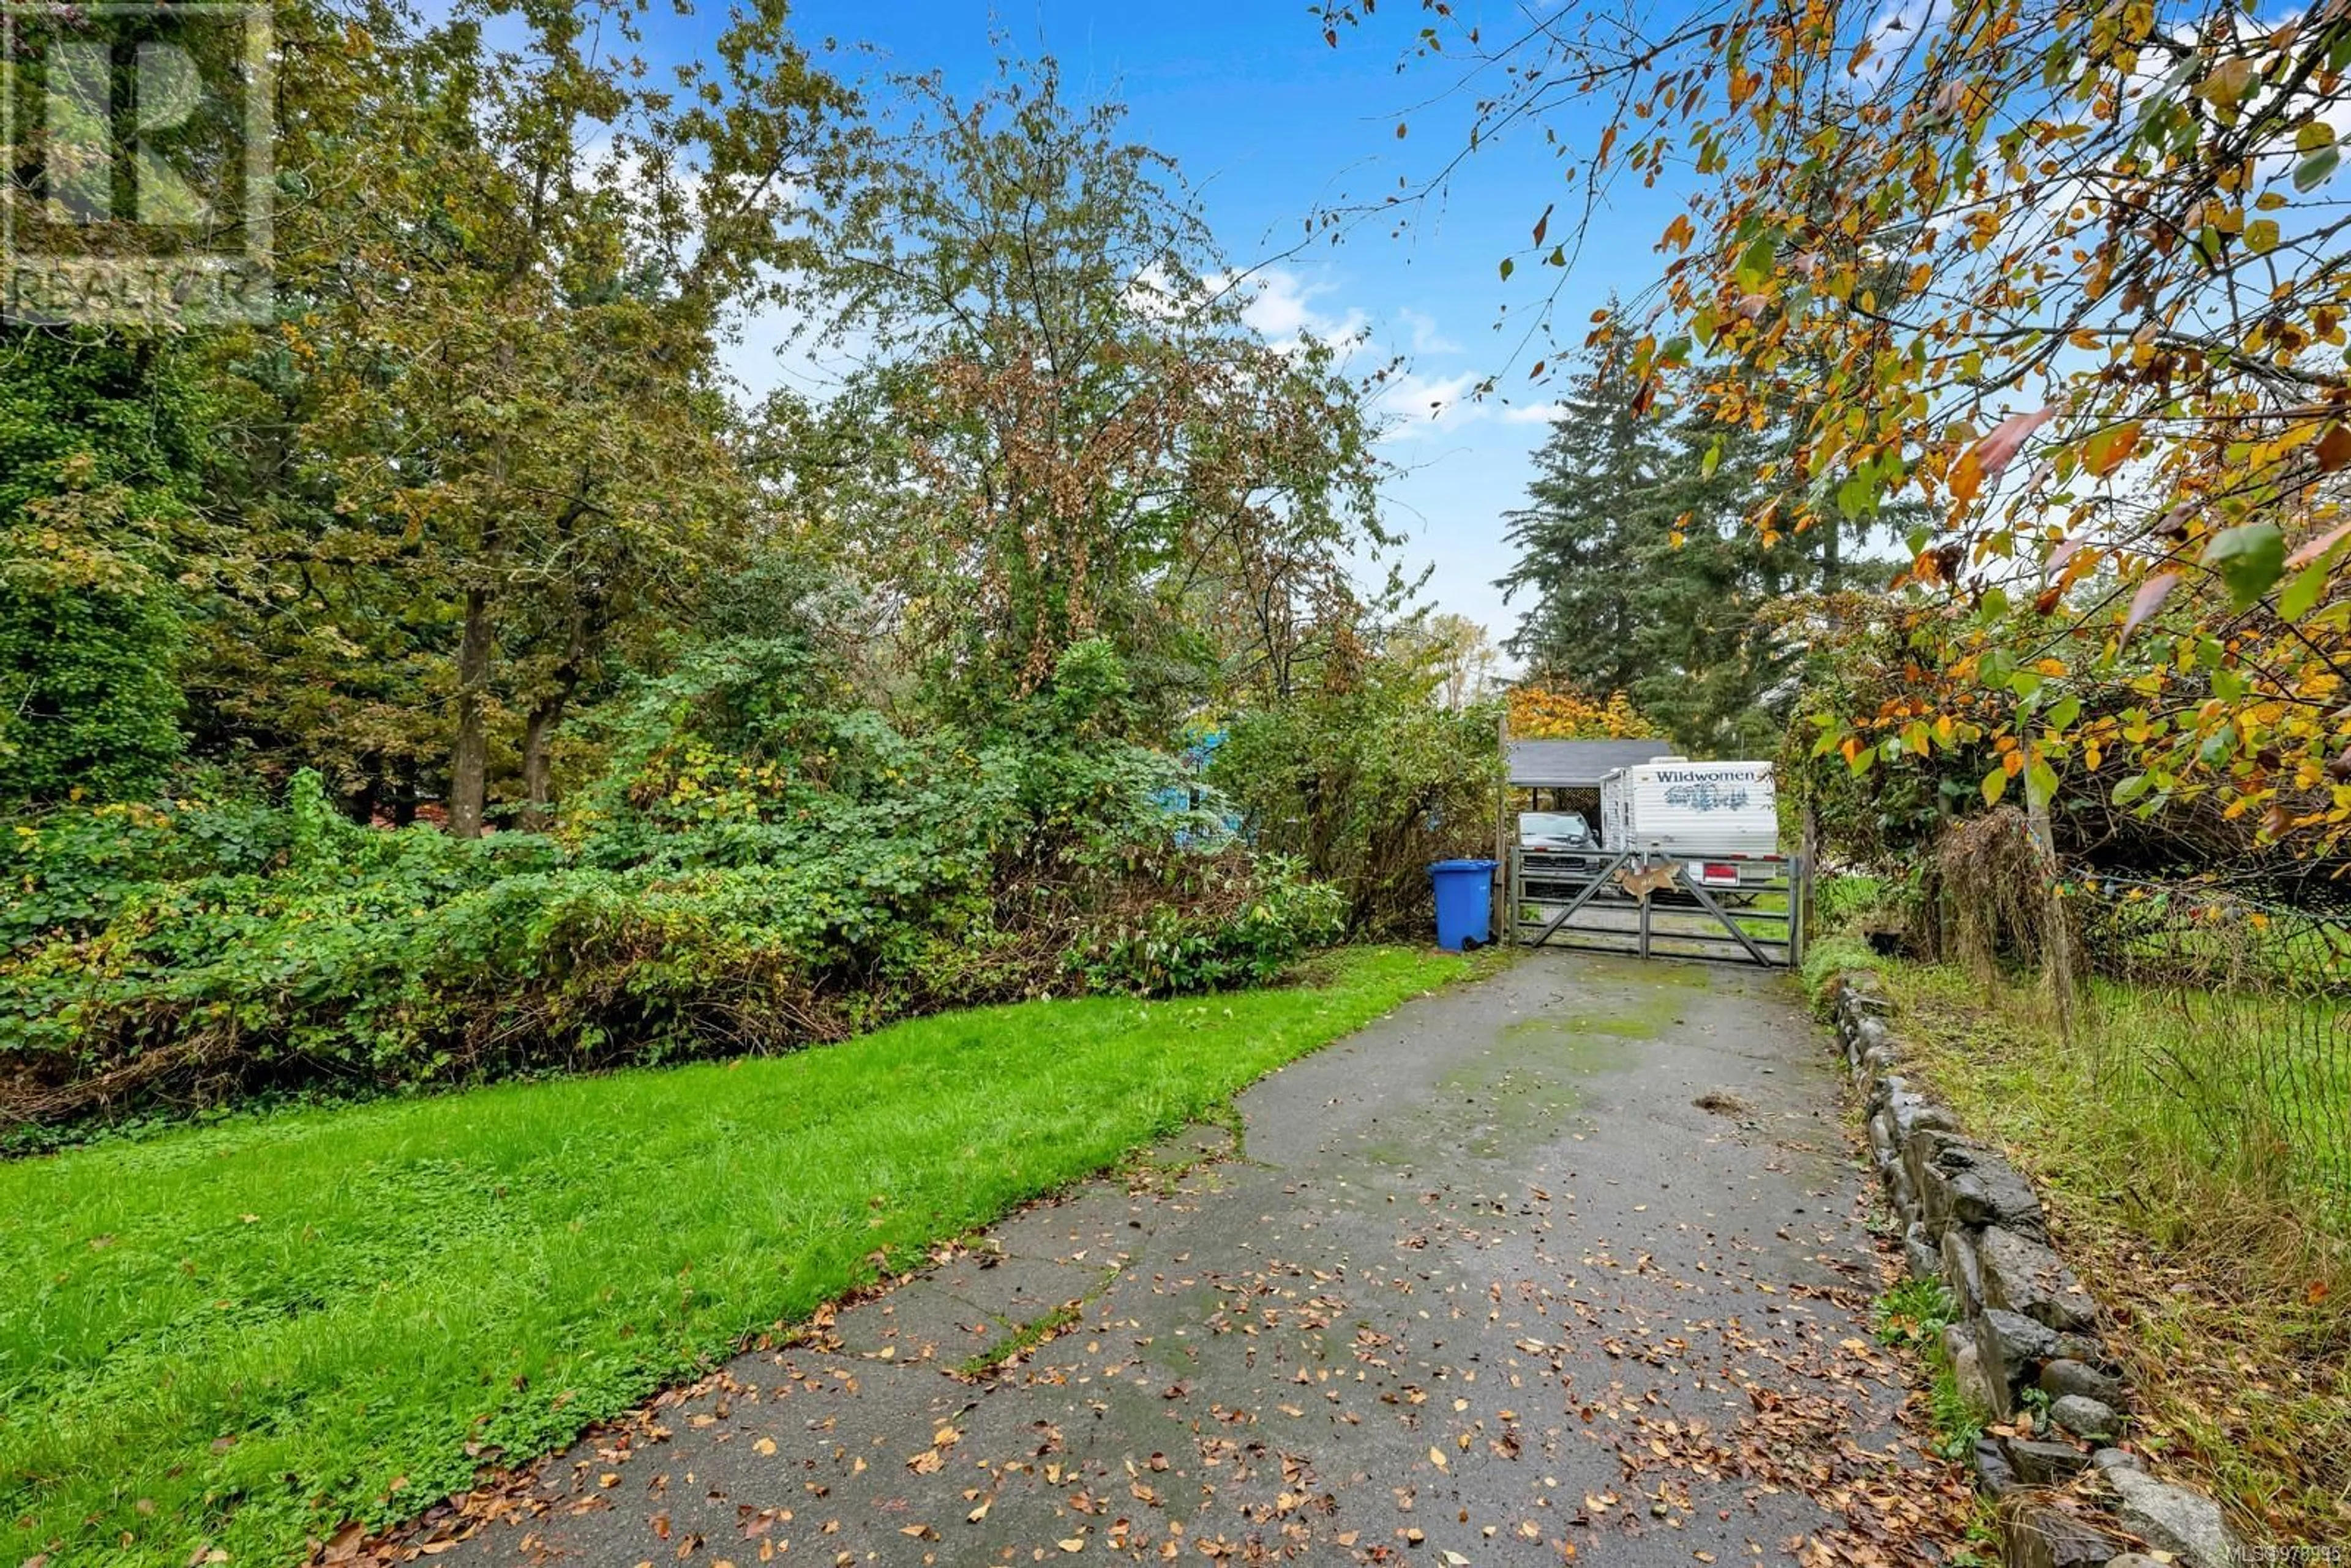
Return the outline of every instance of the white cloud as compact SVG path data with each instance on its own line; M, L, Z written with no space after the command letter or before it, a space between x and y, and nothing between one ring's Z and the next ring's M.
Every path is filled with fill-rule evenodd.
M1462 351L1460 344L1444 335L1433 317L1408 307L1398 308L1397 318L1410 331L1409 350L1416 354L1453 354Z
M1333 291L1332 284L1309 281L1284 268L1270 267L1245 276L1223 275L1207 279L1212 288L1237 288L1246 299L1242 313L1244 321L1280 349L1294 348L1304 335L1334 344L1358 340L1367 337L1369 323L1365 312L1354 307L1335 314L1317 308L1312 301Z
M1337 286L1280 267L1248 273L1216 275L1206 280L1212 289L1232 289L1243 299L1242 320L1278 350L1290 352L1310 338L1336 347L1340 367L1374 380L1371 401L1374 411L1388 427L1382 440L1395 442L1452 430L1489 411L1470 398L1479 378L1471 372L1439 377L1415 370L1361 306L1341 306L1332 298ZM1405 308L1395 312L1395 323L1407 332L1413 353L1451 351L1432 318Z
M1203 288L1212 292L1224 286L1216 278L1192 279L1187 273L1182 278L1155 261L1134 275L1123 292L1125 303L1138 313L1164 320L1174 320L1196 298Z
M1435 317L1409 307L1399 307L1386 324L1375 326L1368 309L1332 299L1338 287L1281 267L1269 267L1254 273L1210 277L1210 287L1238 289L1245 298L1243 319L1278 349L1294 349L1308 336L1341 348L1340 363L1377 380L1371 397L1374 412L1386 422L1385 443L1410 441L1499 417L1515 420L1518 413L1474 395L1483 378L1474 371L1443 375L1416 367L1413 358L1459 354L1461 347L1443 334Z
M1395 422L1389 440L1411 440L1428 434L1446 434L1494 413L1494 405L1474 400L1471 395L1482 379L1473 371L1449 376L1435 377L1407 370L1391 377L1374 400L1376 410Z
M1433 316L1406 307L1395 311L1391 331L1376 328L1367 308L1336 301L1337 286L1277 267L1249 274L1212 276L1201 281L1211 290L1234 289L1243 298L1242 319L1279 350L1294 350L1309 337L1334 346L1343 371L1370 379L1372 410L1385 425L1383 443L1411 442L1489 422L1516 425L1547 424L1558 417L1559 405L1547 403L1513 407L1475 395L1483 377L1474 370L1444 375L1415 366L1410 356L1458 354L1460 349L1443 336ZM772 303L738 324L738 335L722 347L722 363L750 400L779 386L821 402L839 391L875 346L864 331L828 336L819 321ZM1179 289L1164 275L1145 274L1129 283L1128 302L1145 313L1173 312Z
M1885 85L1898 69L1916 68L1928 35L1941 32L1950 14L1949 0L1900 0L1883 10L1868 27L1867 39L1873 52L1854 74L1872 89Z
M820 404L841 392L860 369L872 361L882 349L870 325L859 321L841 322L807 304L810 280L806 275L763 268L759 279L764 295L747 308L721 321L718 363L739 405L748 407L779 389Z

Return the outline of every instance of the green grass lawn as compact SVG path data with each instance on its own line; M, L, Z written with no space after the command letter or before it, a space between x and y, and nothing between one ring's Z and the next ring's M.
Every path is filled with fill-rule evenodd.
M772 1325L795 1320L876 1274L877 1249L902 1260L1093 1171L1210 1109L1256 1078L1478 965L1450 955L1388 948L1342 954L1320 985L1152 1003L1106 998L1029 1003L925 1019L793 1056L487 1088L458 1094L260 1116L0 1166L0 1562L183 1563L209 1545L236 1563L285 1563L348 1519L388 1523L469 1482L469 1442L519 1460L549 1450Z

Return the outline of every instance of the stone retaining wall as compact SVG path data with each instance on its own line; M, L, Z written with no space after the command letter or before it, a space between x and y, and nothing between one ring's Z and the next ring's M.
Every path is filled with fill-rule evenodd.
M1903 1049L1892 1023L1892 1006L1873 973L1854 970L1833 978L1828 994L1832 1019L1865 1107L1872 1161L1906 1229L1903 1245L1911 1273L1946 1285L1959 1315L1943 1341L1959 1391L1990 1421L2013 1425L2028 1411L2037 1417L2035 1436L1986 1436L1971 1458L1979 1486L1997 1501L2007 1563L2015 1568L2149 1568L2158 1561L2124 1548L2129 1538L2188 1568L2224 1568L2245 1560L2210 1499L2156 1478L2123 1446L2130 1399L2119 1369L2103 1347L2098 1303L2053 1249L2043 1210L2031 1184L1996 1151L1967 1137L1949 1110L1925 1098L1901 1073Z

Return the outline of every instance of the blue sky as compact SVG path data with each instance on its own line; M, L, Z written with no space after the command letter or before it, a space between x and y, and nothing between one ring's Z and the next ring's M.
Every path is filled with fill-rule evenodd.
M1056 56L1071 97L1123 100L1134 138L1175 157L1202 195L1222 246L1238 266L1269 264L1256 317L1270 335L1368 329L1364 368L1405 354L1408 373L1384 398L1399 423L1384 454L1403 469L1385 494L1390 528L1407 535L1405 562L1434 567L1424 599L1487 624L1499 642L1516 620L1491 582L1510 566L1501 515L1522 499L1532 451L1546 433L1543 388L1529 385L1526 372L1550 348L1523 348L1524 322L1558 274L1523 264L1508 285L1497 274L1502 255L1523 247L1544 204L1569 196L1551 153L1530 138L1490 144L1469 162L1441 208L1427 210L1402 239L1376 222L1284 260L1316 208L1394 189L1399 175L1423 177L1459 146L1467 109L1458 97L1437 101L1455 77L1427 65L1395 69L1420 13L1398 0L1396 15L1327 47L1305 0L1196 0L1173 5L1110 0L797 0L794 30L811 47L829 36L874 46L888 70L943 70L952 87L968 93L993 78L998 29L1023 54ZM1563 294L1559 319L1575 328L1612 292L1636 294L1656 273L1652 243L1671 214L1666 195L1636 192L1635 199L1604 215ZM1499 398L1476 402L1462 395L1485 376L1508 371ZM1596 120L1560 128L1589 147ZM764 369L747 356L737 361L747 380Z

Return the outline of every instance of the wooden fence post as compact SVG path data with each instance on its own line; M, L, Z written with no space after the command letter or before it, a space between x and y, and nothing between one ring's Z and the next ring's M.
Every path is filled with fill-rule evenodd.
M2028 789L2027 818L2030 832L2042 857L2046 876L2044 917L2047 924L2046 977L2061 1040L2072 1040L2075 993L2067 916L2059 890L2060 873L2048 803Z
M1800 967L1802 961L1804 945L1814 929L1817 917L1815 889L1820 856L1820 831L1816 801L1808 796L1802 810L1797 861L1792 873L1791 911L1793 920L1790 932L1790 960L1792 967Z
M1801 888L1796 894L1796 901L1803 906L1794 912L1801 916L1802 929L1808 933L1813 929L1817 912L1813 902L1813 884L1819 862L1820 833L1816 801L1808 797L1803 807L1798 853L1802 866Z
M1498 716L1498 746L1501 769L1496 798L1495 855L1496 866L1492 894L1493 920L1490 934L1495 942L1514 941L1515 907L1510 906L1509 861L1509 750L1510 732L1507 699Z

